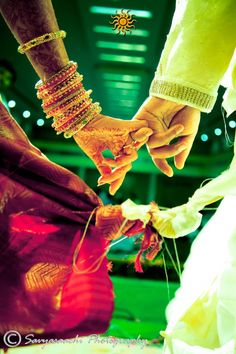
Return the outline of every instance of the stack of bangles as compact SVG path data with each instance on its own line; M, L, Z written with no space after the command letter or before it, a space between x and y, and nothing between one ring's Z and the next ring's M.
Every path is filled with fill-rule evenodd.
M83 76L77 72L77 63L71 61L57 73L51 77L45 82L40 81L36 83L35 87L37 90L37 97L43 101L42 107L44 112L46 113L46 118L54 117L52 126L58 134L64 133L64 138L70 138L79 131L87 124L93 120L101 111L101 108L98 102L94 103L90 97L92 90L85 91L82 82Z

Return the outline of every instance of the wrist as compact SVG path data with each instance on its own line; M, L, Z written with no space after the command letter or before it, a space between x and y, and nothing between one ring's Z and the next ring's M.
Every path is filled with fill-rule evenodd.
M174 115L185 107L185 105L168 100L153 96L149 96L145 101L141 108L142 109L146 112L149 113L149 116L152 121L159 120L163 120L165 121L165 125L169 126L170 122Z
M168 110L168 111L171 110L174 112L176 112L180 110L186 106L184 104L175 102L171 100L165 99L159 97L153 96L149 96L147 100L147 108L154 112L155 113L159 112L161 110L165 111Z

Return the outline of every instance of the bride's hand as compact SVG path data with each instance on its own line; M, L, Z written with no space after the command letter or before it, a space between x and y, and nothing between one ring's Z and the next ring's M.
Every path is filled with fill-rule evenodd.
M106 183L110 184L109 193L114 195L123 182L126 174L132 167L132 162L138 158L137 150L146 143L149 137L154 132L148 127L148 123L143 120L129 121L113 118L99 114L92 122L88 124L74 136L76 142L85 153L89 156L96 166L101 175L98 181L98 186ZM110 150L114 156L114 158L105 158L101 153L106 150ZM112 170L112 167L116 167L118 164L118 167Z

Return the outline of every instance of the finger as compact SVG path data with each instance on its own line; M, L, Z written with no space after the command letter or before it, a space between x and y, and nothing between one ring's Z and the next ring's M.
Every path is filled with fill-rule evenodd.
M134 141L140 142L144 142L143 141L148 139L153 133L153 130L149 128L142 128L134 132L132 132L130 133L131 137Z
M173 170L166 160L164 159L153 158L153 161L157 168L159 168L163 173L169 177L172 177L173 175Z
M132 120L128 121L129 120L125 121L126 126L129 130L131 133L131 131L135 131L145 127L149 128L148 127L148 122L145 120Z
M130 163L125 166L119 168L115 168L110 175L105 175L101 176L98 180L98 184L101 185L101 184L110 183L120 178L124 175L130 170L132 166L131 163Z
M107 165L105 159L102 155L101 153L96 153L98 154L94 154L91 158L95 164L97 168L101 175L106 175L111 173L112 171L111 167Z
M114 159L108 158L106 159L106 163L111 167L121 167L125 166L130 163L138 159L138 155L136 150L132 150L131 154L127 155L127 154L120 155L120 156Z
M117 153L117 155L121 155L124 153L129 155L133 154L133 150L139 150L148 140L151 134L152 136L153 132L151 129L147 128L142 128L138 130L138 131L130 133L126 142L125 146L123 146L121 150Z
M160 148L151 149L149 150L151 155L153 158L157 158L164 159L172 157L178 154L187 148L186 144L180 143L176 144L170 145L159 147Z
M164 145L168 145L173 139L177 137L183 132L184 128L184 126L182 125L175 125L164 132L154 133L149 139L148 144L150 148L154 148L159 147Z
M138 130L138 131L130 133L128 138L126 144L119 153L118 155L122 155L123 153L124 152L129 155L133 154L133 150L134 150L138 151L148 140L151 134L152 136L153 132L151 129L147 128L142 128Z
M119 178L116 180L112 182L111 183L109 188L109 192L112 196L113 195L115 194L122 184L125 178L126 174L129 171L127 170L123 169L123 173L120 178ZM131 164L130 166L129 170L131 168Z
M191 150L192 146L194 141L195 135L189 135L189 136L181 138L181 143L183 143L186 145L186 149L181 152L177 155L175 156L174 161L176 168L181 169L183 168Z
M153 132L151 129L147 128L142 128L136 132L130 133L125 145L124 145L120 151L116 152L116 159L105 159L107 160L109 166L110 165L114 167L117 166L117 163L122 161L118 158L124 158L125 162L125 165L130 159L130 163L131 162L137 159L138 155L137 156L137 151L148 141L149 137ZM131 156L128 159L127 155ZM121 164L119 163L118 163L119 166Z
M122 175L124 176L122 176L118 179L115 181L114 181L110 184L109 191L110 194L113 195L115 194L122 184L125 178L126 174L128 171L127 172Z
M129 127L127 132L127 130L126 131L125 138L123 141L123 145L119 143L119 148L118 150L118 145L114 145L114 144L109 147L111 151L114 155L121 155L125 152L127 154L131 154L133 149L135 148L137 150L143 145L147 142L150 136L153 132L150 128L141 128L134 132L129 132ZM126 124L126 129L127 129L127 125ZM133 133L132 135L130 134Z

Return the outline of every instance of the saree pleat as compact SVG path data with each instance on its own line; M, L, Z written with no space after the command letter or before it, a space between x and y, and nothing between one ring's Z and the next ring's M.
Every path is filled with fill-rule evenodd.
M102 230L95 226L95 216L92 217L76 261L76 272L73 266L73 259L75 250L81 238L91 213L103 204L95 193L76 175L62 167L51 162L35 147L30 143L25 134L4 106L0 102L0 288L0 330L2 346L4 333L9 330L15 330L23 334L33 333L39 338L69 338L77 335L81 336L102 333L107 329L112 315L114 297L112 283L109 278L107 266L107 258L103 257L100 265L91 272L85 272L90 268L94 261L103 255L109 241L102 235Z

